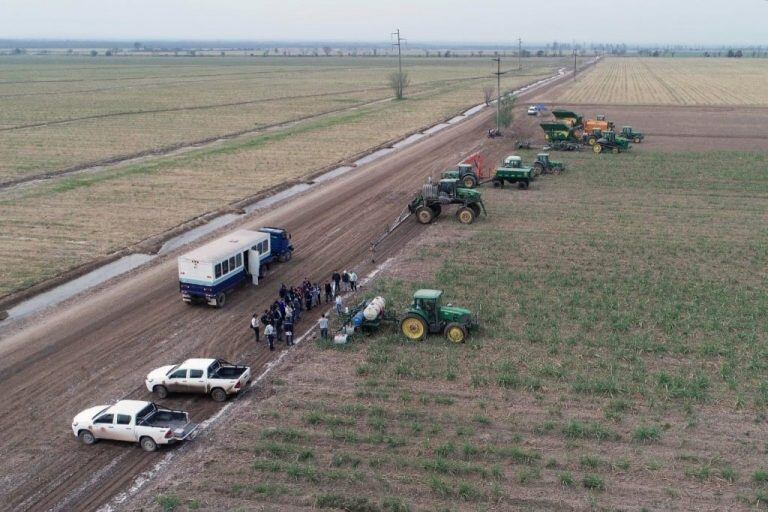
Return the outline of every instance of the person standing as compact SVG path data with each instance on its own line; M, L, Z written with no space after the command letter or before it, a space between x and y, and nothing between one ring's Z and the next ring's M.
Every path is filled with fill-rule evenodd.
M341 277L338 271L335 271L332 275L332 280L334 284L334 288L333 292L334 296L338 295L340 292L340 285Z
M326 304L332 300L333 296L332 288L330 282L326 282L324 287L325 291L325 302Z
M350 278L349 274L345 269L342 274L342 278L343 288L347 292L350 288Z
M270 351L274 351L275 331L275 330L274 326L270 323L265 328L265 335L267 338L269 343L269 347Z
M284 334L285 334L286 346L294 346L293 339L293 324L290 318L288 316L283 324Z
M335 300L335 305L336 311L339 316L342 314L342 299L340 295L337 295L336 299Z
M328 321L327 314L324 313L320 319L319 322L321 340L322 339L324 340L328 338Z
M357 275L353 270L350 274L349 278L351 289L352 291L356 291L357 287L358 276Z
M250 325L252 330L254 331L255 337L255 341L258 343L260 340L259 324L259 320L256 313L254 313L252 317Z
M295 317L293 308L290 302L287 302L285 308L286 321L290 321L292 325L295 321Z

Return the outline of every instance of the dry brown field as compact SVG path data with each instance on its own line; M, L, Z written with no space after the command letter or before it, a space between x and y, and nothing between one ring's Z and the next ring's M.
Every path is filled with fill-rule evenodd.
M548 101L576 104L680 105L707 105L768 106L768 89L764 85L768 80L768 59L652 58L611 58L604 58L595 68L578 79L578 85L562 89L547 96Z

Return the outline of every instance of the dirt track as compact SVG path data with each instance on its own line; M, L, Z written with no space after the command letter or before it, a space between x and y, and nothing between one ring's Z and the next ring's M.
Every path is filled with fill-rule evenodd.
M72 416L85 407L124 397L149 399L142 378L152 367L192 356L210 355L250 364L256 373L274 354L254 345L248 325L251 314L273 300L281 282L298 283L305 277L316 280L326 279L334 269L354 268L363 275L370 270L368 242L390 223L428 173L435 175L475 147L484 144L489 111L441 132L425 140L297 198L265 214L250 217L243 226L281 225L291 230L297 251L292 261L275 267L258 288L244 287L232 294L225 310L185 306L179 299L174 258L168 257L149 268L122 279L100 291L28 323L28 327L0 342L0 379L6 396L0 409L0 430L4 433L0 465L3 475L0 491L6 498L2 506L9 510L72 510L98 507L158 460L158 454L145 455L139 448L103 442L93 447L79 446L68 427ZM172 399L163 404L188 410L195 421L203 421L221 406L206 399ZM402 227L378 249L381 259L421 231L413 220ZM34 437L23 426L34 425ZM301 329L311 324L303 320Z

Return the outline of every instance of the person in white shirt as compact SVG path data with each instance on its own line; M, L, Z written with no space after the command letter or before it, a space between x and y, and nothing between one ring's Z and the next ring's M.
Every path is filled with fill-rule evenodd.
M335 301L335 307L338 315L341 315L342 311L342 299L340 295L337 295Z
M259 321L255 312L251 320L251 329L254 331L255 335L255 341L258 342L260 341L259 325Z
M329 322L327 316L327 314L323 314L319 321L320 333L321 339L327 339L328 335L328 328Z
M349 280L351 289L352 291L356 291L357 287L358 276L357 275L354 271L352 271L349 276Z
M265 328L264 333L268 340L269 344L270 351L274 351L275 331L275 327L270 322Z

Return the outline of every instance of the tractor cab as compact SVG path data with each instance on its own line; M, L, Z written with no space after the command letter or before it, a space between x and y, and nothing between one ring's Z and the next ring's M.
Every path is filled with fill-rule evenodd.
M597 114L596 116L596 120L599 121L606 121L606 115L604 114Z
M549 165L549 159L550 155L547 153L540 153L538 154L537 155L536 162L538 162L542 164L546 167L550 166Z
M401 330L406 337L413 341L419 341L424 339L428 333L443 333L449 341L460 343L465 341L469 329L474 328L476 324L469 310L449 304L445 306L441 305L442 290L422 289L414 292L412 305L407 311L401 323Z
M453 198L456 194L456 190L458 186L459 180L456 178L443 178L438 183L438 189L439 195L446 195Z
M503 168L522 168L522 158L518 156L512 155L507 157L506 157L503 163Z

